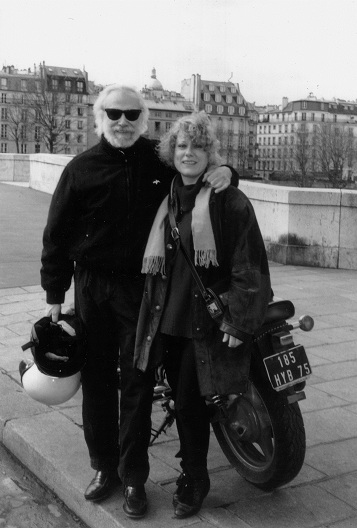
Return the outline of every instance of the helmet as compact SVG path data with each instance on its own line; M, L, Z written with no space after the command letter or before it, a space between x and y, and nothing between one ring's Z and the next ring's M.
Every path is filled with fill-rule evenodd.
M65 378L61 378L47 375L40 371L35 363L32 361L28 363L24 360L20 361L19 370L23 387L29 396L35 400L48 405L58 405L67 401L75 395L80 386L80 379L81 377L79 372L70 376Z
M83 367L85 362L82 325L79 319L73 315L61 314L59 322L54 324L50 317L44 317L34 324L31 331L31 340L22 346L23 350L31 349L34 361L29 362L21 361L19 368L22 383L25 390L35 400L51 405L62 403L71 398L76 392L80 385L80 371Z

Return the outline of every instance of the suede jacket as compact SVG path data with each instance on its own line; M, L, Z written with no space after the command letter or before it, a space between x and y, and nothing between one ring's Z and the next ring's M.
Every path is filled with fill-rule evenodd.
M226 305L223 316L218 325L209 315L199 290L195 282L192 292L192 331L199 384L202 395L225 394L235 394L245 391L250 364L251 342L254 332L262 325L271 296L270 276L265 247L252 205L247 197L238 189L231 186L219 194L212 192L209 204L209 210L216 244L219 267L196 268L204 285L211 288L220 295ZM170 260L174 258L177 248L169 230L167 230L166 249L166 276L147 274L144 294L139 317L134 360L136 367L143 371L159 364L163 353L161 334L158 330L170 276ZM237 348L229 348L226 343L222 343L223 333L228 333L244 342Z

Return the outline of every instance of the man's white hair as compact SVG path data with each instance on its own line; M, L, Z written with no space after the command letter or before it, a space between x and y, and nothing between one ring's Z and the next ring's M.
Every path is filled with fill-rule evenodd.
M93 110L96 127L95 132L100 138L103 133L103 122L105 114L105 101L110 93L115 92L122 94L129 94L137 98L141 109L142 110L137 123L137 128L140 135L146 132L149 115L149 111L142 96L138 90L132 86L116 84L112 84L103 89L100 93L93 106Z

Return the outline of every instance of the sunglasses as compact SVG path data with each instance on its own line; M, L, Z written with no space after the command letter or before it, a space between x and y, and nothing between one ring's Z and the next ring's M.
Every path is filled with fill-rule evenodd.
M109 119L114 121L120 119L122 115L123 114L128 121L136 121L139 117L141 113L141 109L133 109L125 110L115 109L107 108L109 109L105 109L105 111Z

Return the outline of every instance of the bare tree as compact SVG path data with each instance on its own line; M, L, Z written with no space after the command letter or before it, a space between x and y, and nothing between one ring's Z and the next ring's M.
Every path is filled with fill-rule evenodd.
M8 126L10 138L14 140L16 147L17 153L20 153L20 146L21 142L27 139L28 134L32 131L33 121L29 112L28 101L25 96L13 96L11 105L6 109L7 113Z
M70 116L71 107L75 104L71 99L71 95L67 96L63 93L59 93L55 91L46 91L43 83L40 91L30 95L28 104L32 114L33 125L41 128L41 138L44 143L47 150L51 153L58 153L63 151L68 143L67 137L69 134L69 129L71 121Z
M331 123L327 123L319 126L317 134L317 154L320 168L322 175L329 183L334 188L342 188L346 186L348 182L345 174L352 166L356 157L356 143L354 138L345 127L337 126Z
M291 172L292 178L298 187L312 187L314 180L314 174L312 170L312 150L311 138L309 133L303 125L295 133L293 152L293 158L294 162L292 171Z

